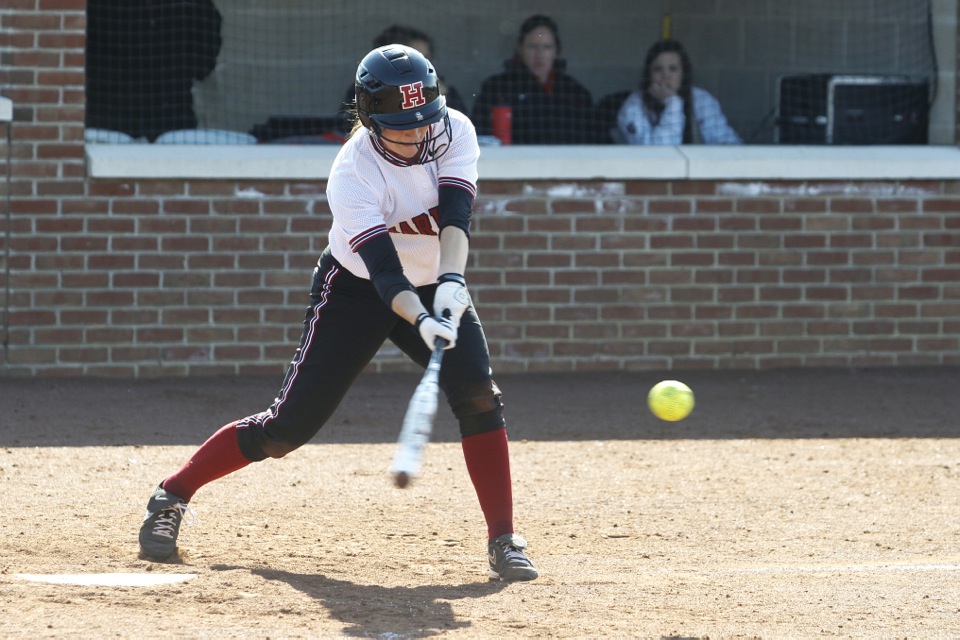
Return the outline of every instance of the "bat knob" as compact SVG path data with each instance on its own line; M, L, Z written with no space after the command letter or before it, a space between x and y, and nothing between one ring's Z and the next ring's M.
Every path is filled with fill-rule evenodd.
M410 482L410 475L405 472L399 472L394 475L394 481L396 486L401 489L407 487Z

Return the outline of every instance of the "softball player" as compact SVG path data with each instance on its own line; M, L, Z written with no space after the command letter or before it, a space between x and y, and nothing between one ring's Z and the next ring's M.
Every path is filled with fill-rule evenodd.
M355 75L357 124L333 163L326 192L334 216L328 244L318 261L300 343L273 404L265 411L228 424L212 435L177 472L161 481L150 497L138 538L143 557L161 561L173 556L184 515L193 516L187 504L201 486L266 457L279 458L308 442L331 416L351 385L388 338L423 368L438 337L448 341L439 383L459 424L464 458L488 528L489 578L510 581L535 579L539 574L524 552L527 543L514 532L509 452L499 390L492 378L487 344L463 277L467 259L471 213L476 190L479 149L474 128L466 116L446 106L433 65L414 49L397 44L375 48L361 62Z

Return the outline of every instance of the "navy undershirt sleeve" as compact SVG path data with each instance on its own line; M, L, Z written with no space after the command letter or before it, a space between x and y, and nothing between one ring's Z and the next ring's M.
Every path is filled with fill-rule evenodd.
M357 251L369 272L371 281L385 304L390 308L393 298L400 292L406 290L416 291L413 286L404 274L400 260L393 242L388 234L381 234L370 239L358 247Z
M439 221L438 226L441 231L448 226L454 226L461 229L469 239L472 209L474 199L471 193L461 188L447 185L443 185L438 188L439 204Z

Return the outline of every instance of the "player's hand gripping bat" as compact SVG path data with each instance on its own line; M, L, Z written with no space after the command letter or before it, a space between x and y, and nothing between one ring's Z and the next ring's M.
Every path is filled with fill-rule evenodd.
M423 450L430 438L438 406L439 380L439 373L444 350L447 344L446 340L438 338L427 367L410 400L403 422L391 469L396 487L405 488L414 476L419 474Z

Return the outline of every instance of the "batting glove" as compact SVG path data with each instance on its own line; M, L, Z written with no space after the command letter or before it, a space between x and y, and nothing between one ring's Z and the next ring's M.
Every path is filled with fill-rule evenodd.
M467 290L465 280L462 275L454 273L448 273L440 276L437 281L439 284L436 290L434 301L434 314L439 317L449 319L455 330L459 328L461 316L472 303L470 296Z
M449 349L455 346L457 335L457 331L448 319L431 316L425 312L419 315L416 321L415 326L423 340L431 351L436 347L436 343L438 338L446 341L445 349Z

